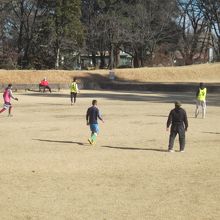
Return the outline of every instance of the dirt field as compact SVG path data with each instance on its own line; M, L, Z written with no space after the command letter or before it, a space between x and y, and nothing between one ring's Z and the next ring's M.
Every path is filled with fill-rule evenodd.
M194 94L187 93L183 94L135 93L99 91L82 91L75 106L70 106L68 95L68 91L60 93L42 94L28 92L15 94L19 98L19 102L14 102L13 117L9 118L6 113L0 114L0 220L128 220L216 220L220 219L220 174L219 170L220 164L219 156L220 152L220 99L219 94L210 94L208 98L207 119L194 119ZM187 133L187 143L185 153L166 153L169 133L165 129L165 125L169 111L173 106L172 101L180 98L188 114L189 120L189 129ZM90 134L85 119L85 113L93 98L98 98L99 106L105 120L104 124L100 124L101 131L96 147L87 144L87 139ZM178 152L178 141L176 141L176 148Z

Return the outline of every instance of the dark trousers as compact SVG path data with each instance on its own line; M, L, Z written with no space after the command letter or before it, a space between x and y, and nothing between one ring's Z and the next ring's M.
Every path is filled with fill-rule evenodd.
M77 93L73 92L70 93L71 103L73 103L73 98L74 100L74 104L76 101L76 99Z
M49 86L45 86L39 85L39 90L40 92L42 88L44 93L46 88L47 89L50 91L51 94L51 88Z
M169 140L169 144L168 149L171 150L173 149L174 141L177 134L179 135L179 139L180 151L184 150L185 146L185 128L183 124L173 124L171 127L170 135Z

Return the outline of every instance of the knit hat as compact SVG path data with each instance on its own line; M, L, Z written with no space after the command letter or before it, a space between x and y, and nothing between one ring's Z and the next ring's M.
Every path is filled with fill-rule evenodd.
M175 101L174 105L175 103L175 106L180 107L182 105L180 101Z

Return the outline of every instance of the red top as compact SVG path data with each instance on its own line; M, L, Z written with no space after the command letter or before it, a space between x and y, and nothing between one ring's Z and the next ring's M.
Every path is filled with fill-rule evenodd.
M40 85L44 86L48 86L49 84L47 80L42 80L40 83Z

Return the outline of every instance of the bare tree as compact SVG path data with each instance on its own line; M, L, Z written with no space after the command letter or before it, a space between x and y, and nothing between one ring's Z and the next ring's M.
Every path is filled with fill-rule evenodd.
M168 42L175 37L176 33L175 31L176 25L174 21L175 19L176 6L175 1L170 0L165 2L161 0L155 0L157 1L149 0L146 1L142 0L137 1L135 5L131 4L130 7L124 7L124 14L128 16L125 21L126 25L122 25L124 30L124 40L123 45L126 51L132 55L134 59L134 67L138 67L147 65L152 65L155 50L161 43Z
M180 39L179 43L178 48L183 58L185 65L189 65L194 63L195 57L197 59L201 58L201 55L205 53L207 50L208 45L209 47L209 25L205 17L203 12L199 6L197 0L178 0L178 4L180 12L180 15L178 20L178 24L180 28Z
M198 1L200 8L208 21L210 22L210 26L212 27L212 33L214 33L215 36L212 38L215 51L217 55L218 60L220 60L220 0L198 0ZM216 40L216 45L215 42L215 38ZM212 36L214 35L210 35Z

